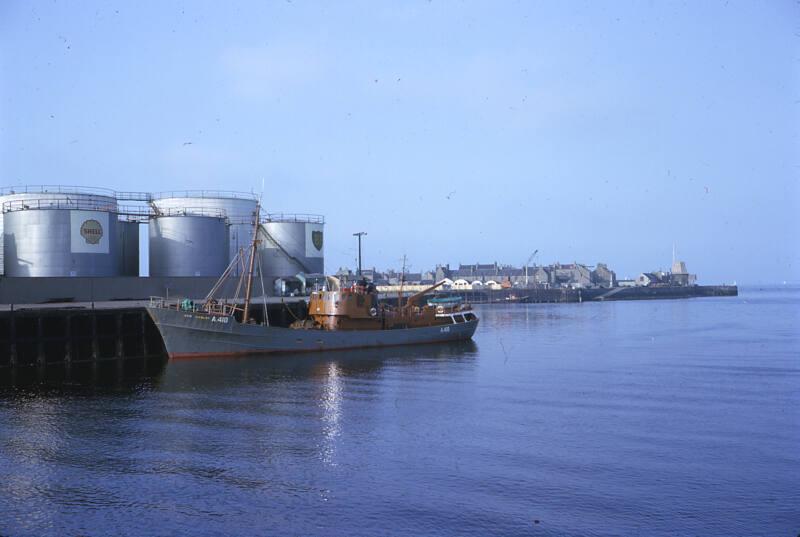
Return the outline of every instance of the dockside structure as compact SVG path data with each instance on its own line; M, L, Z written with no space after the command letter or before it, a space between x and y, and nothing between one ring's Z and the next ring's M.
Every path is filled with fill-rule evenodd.
M218 277L240 249L245 248L252 240L257 196L248 193L221 191L177 191L157 193L133 192L117 192L109 189L56 185L0 187L0 278L107 278L138 277L140 273L140 229L145 225L149 254L149 276L153 278L199 278ZM274 280L300 274L324 272L324 218L320 215L263 213L258 231L267 247L259 265L267 288L272 289ZM135 287L128 278L124 286L136 295ZM154 287L142 283L142 289Z
M455 290L521 288L559 289L563 288L580 289L614 289L624 284L618 279L615 272L604 263L598 263L592 266L575 262L566 264L536 265L527 267L516 267L495 263L488 264L461 264L456 268L452 268L448 265L437 265L434 270L417 273L410 273L401 274L395 270L379 271L373 267L362 270L363 276L379 286L388 287L399 286L401 278L405 286L412 285L421 286L444 280L446 288ZM688 273L685 262L676 261L671 272L667 271L658 271L643 273L635 280L631 280L631 285L642 287L653 286L682 287L696 285L696 275ZM341 268L335 275L345 281L353 281L357 277L351 269Z

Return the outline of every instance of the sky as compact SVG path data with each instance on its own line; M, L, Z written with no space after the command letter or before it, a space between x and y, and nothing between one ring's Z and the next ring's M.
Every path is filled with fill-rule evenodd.
M219 189L261 192L266 211L325 214L326 272L356 264L355 232L364 230L364 266L398 269L405 254L411 271L423 271L440 263L505 263L520 266L537 249L536 263L605 262L622 277L670 266L673 246L702 283L800 283L800 1L460 2L310 2L298 0L239 2L79 2L0 1L0 185L67 184L135 191Z

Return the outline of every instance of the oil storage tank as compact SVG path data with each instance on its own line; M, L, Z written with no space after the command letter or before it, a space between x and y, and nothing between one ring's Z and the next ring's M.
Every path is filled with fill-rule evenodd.
M108 189L73 186L31 185L27 186L6 187L0 188L0 212L34 209L78 210L97 210L107 212L114 212L117 208L117 200L114 192ZM0 274L6 273L5 267L7 263L11 268L7 275L29 272L38 273L43 271L48 273L58 267L61 262L47 262L48 269L34 269L31 265L25 270L26 265L18 266L19 259L6 263L4 259L5 253L4 243L5 237L5 216L0 218ZM11 221L20 221L31 217L18 216L10 217ZM39 248L41 244L31 247Z
M172 214L168 213L152 217L149 224L149 276L166 277L194 276L211 277L220 276L229 264L229 227L224 216L192 214Z
M117 224L117 234L119 273L122 276L139 276L139 229L140 223L136 220L126 220L120 219Z
M226 191L181 191L177 192L164 192L152 195L151 203L156 211L173 211L177 210L195 214L202 214L207 210L215 210L220 211L227 217L229 226L229 234L227 258L226 265L236 255L240 248L247 249L251 244L253 238L254 220L258 199L254 194ZM238 266L233 274L239 274Z
M324 218L319 215L295 214L270 214L259 229L261 264L265 278L272 279L293 276L299 273L312 274L324 274Z
M6 277L119 276L117 218L116 213L98 208L68 209L49 201L47 206L34 207L27 204L14 205L3 214L4 226L4 260Z

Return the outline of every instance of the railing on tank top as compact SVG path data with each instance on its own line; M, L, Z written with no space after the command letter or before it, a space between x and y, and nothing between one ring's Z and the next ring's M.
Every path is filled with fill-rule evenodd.
M217 190L180 190L178 191L166 191L151 194L151 201L157 201L162 199L175 198L227 198L247 200L258 201L258 196L252 193L241 192L237 191Z
M227 220L227 215L225 209L219 208L197 207L181 207L177 208L149 208L150 214L155 217L174 216L196 216L220 218Z
M325 224L324 215L299 213L268 213L261 219L261 223L269 223L273 222L278 223L310 223Z
M168 198L225 198L258 201L258 196L252 193L224 190L181 190L160 192L156 193L129 191L116 191L108 188L67 185L21 185L0 187L0 196L5 196L19 194L78 194L104 196L122 201L135 201L150 202Z
M110 203L102 202L98 200L90 200L79 198L75 199L67 197L64 198L48 199L33 199L11 200L2 203L2 213L28 210L53 209L88 210L106 212L116 212L118 209L116 202Z
M78 194L104 196L112 198L116 198L117 193L113 190L99 187L90 187L63 185L23 185L21 186L16 186L0 187L0 196L5 196L19 194Z
M46 199L12 200L4 202L0 208L3 213L31 209L67 209L115 212L130 219L141 219L162 215L176 216L180 215L215 216L227 217L230 225L252 225L254 214L226 214L224 209L201 208L197 207L163 208L155 208L136 206L121 206L117 204L96 199L80 199L81 195L101 196L119 201L138 201L150 204L159 200L170 198L226 198L257 201L258 197L251 193L222 190L197 190L169 191L156 193L115 191L103 188L57 185L28 185L12 187L0 187L0 197L18 194L62 194L64 198ZM260 223L304 223L325 224L324 215L301 213L265 213L260 219ZM72 194L79 198L70 198Z
M30 210L81 210L114 213L121 217L126 217L131 220L145 220L156 217L175 216L197 216L218 218L227 220L227 215L225 210L221 208L195 207L188 207L155 209L149 206L121 205L114 203L105 203L97 200L76 199L65 197L52 199L12 200L4 202L0 208L3 213Z

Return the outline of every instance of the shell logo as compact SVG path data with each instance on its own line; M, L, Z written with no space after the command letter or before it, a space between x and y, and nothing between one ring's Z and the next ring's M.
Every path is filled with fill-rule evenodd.
M311 238L312 236L312 242L315 248L320 251L322 250L323 242L323 231L312 231Z
M80 234L88 244L98 244L103 236L103 229L101 224L97 220L91 219L83 222L80 228Z

